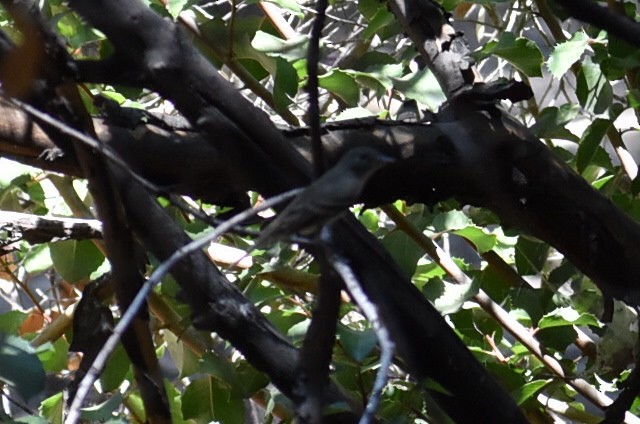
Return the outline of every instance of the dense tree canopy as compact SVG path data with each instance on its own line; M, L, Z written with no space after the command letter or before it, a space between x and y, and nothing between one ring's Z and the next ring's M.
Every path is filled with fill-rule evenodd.
M640 303L640 208L637 158L640 54L640 28L637 2L580 0L426 0L288 1L106 0L34 1L2 0L0 38L0 379L3 400L0 419L34 422L292 422L421 422L438 423L639 422L640 370L636 370L637 308ZM308 232L253 250L257 237L295 194L310 204L305 213L341 198L347 177L334 189L299 191L361 145L394 159L369 177L351 210Z

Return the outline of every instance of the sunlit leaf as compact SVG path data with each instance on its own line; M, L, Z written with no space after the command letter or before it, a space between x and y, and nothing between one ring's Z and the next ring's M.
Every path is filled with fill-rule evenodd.
M564 307L566 308L559 308L551 313L543 316L538 325L540 329L564 326L573 326L571 325L600 327L602 325L596 316L589 313L580 313L572 308Z
M469 226L452 232L455 234L461 236L473 243L477 250L480 254L484 253L493 249L497 241L497 237L493 234L487 232L482 228L475 226Z
M308 37L302 36L293 40L285 40L262 31L257 31L250 44L258 51L266 53L273 56L281 57L287 60L296 60L306 58L308 46Z
M545 387L554 380L549 379L545 380L535 380L527 383L520 387L511 394L518 405L522 405L526 401L536 395L545 388Z
M588 46L589 37L583 31L576 31L571 39L556 46L551 54L547 63L549 69L554 77L559 79L565 74L574 63L578 61Z
M440 86L432 72L426 68L402 78L394 80L394 86L409 99L413 99L435 110L446 100L446 98Z
M59 338L52 343L50 342L38 347L36 352L46 372L59 372L67 368L67 359L69 343L68 344L64 338Z
M499 41L491 41L485 45L481 51L476 54L481 59L490 55L495 55L506 60L521 72L530 77L542 77L541 67L543 62L543 56L536 44L532 41L526 38L517 38L513 33L505 32L500 35Z
M9 311L0 315L0 334L17 335L18 331L25 320L28 318L29 314L16 310L12 310L14 311Z
M454 313L460 309L464 303L478 293L478 286L477 282L472 281L467 284L460 284L444 283L444 291L442 295L434 300L434 306L443 315Z
M319 86L329 91L338 97L349 106L354 106L358 104L360 93L360 88L356 82L354 77L348 73L343 71L335 70L327 74L319 76Z
M104 260L104 256L92 241L86 240L79 241L75 240L68 240L50 244L50 252L52 261L57 272L68 282L75 283L88 278L90 274L100 266Z
M577 77L577 84L576 93L581 105L586 109L596 114L602 114L608 110L612 103L613 97L613 90L610 83L602 73L598 64L592 63L591 59L587 57L582 64L581 71Z
M41 404L41 411L43 416L47 419L50 424L63 424L64 400L63 393L59 392L44 400Z

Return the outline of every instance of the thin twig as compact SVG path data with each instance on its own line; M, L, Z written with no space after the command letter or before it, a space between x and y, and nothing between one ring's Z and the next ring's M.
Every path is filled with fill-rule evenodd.
M317 8L317 12L311 32L311 38L309 43L307 71L308 75L309 108L308 112L310 121L310 133L312 148L314 171L317 179L324 171L324 165L323 148L321 138L320 106L319 105L319 84L318 73L320 50L320 40L324 24L326 9L328 4L328 0L318 0Z
M127 309L114 329L113 333L105 343L85 376L78 387L76 395L70 408L66 424L76 424L80 417L80 409L89 389L94 383L123 334L134 318L152 289L171 269L177 262L186 256L200 249L252 216L298 194L303 189L294 189L266 200L257 207L246 210L223 223L216 230L201 238L190 242L174 252L168 259L160 264L141 288Z
M391 338L390 332L384 324L376 307L368 298L364 292L354 273L346 260L336 255L332 255L329 259L336 272L341 276L354 301L360 308L365 316L371 324L379 342L381 351L380 360L380 367L377 373L371 393L365 410L358 424L368 424L372 421L378 408L382 392L387 382L389 369L392 362L395 345Z
M603 410L614 401L612 400L589 384L586 380L567 376L561 364L552 356L546 353L546 349L527 329L504 309L490 298L483 290L479 290L474 299L482 309L490 315L506 329L551 371L595 405ZM398 228L405 232L420 245L435 262L458 284L471 284L471 280L455 263L450 256L433 241L421 232L392 205L386 205L381 208L396 224ZM625 423L640 424L640 419L627 412L625 418Z
M145 188L153 193L160 194L162 190L130 169L130 166L109 146L69 126L55 118L47 114L28 104L14 98L4 100L17 106L33 117L35 120L55 128L62 133L76 140L97 151L103 156L122 169Z
M73 128L51 116L17 99L5 99L8 103L12 103L22 109L37 121L53 127L72 138L95 150L116 165L125 171L125 173L131 177L149 191L157 195L165 197L172 204L182 211L190 214L206 223L213 225L220 224L218 222L205 213L188 205L178 196L152 183L132 170L128 164L108 145Z

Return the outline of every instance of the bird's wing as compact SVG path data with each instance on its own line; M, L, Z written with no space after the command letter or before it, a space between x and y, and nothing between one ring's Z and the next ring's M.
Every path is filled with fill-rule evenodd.
M325 185L304 191L273 220L264 230L256 242L256 246L262 247L271 244L295 234L303 235L310 235L318 230L346 209L346 205L351 199L344 200L346 196L336 196L340 191L350 192L346 185L350 184L349 179L344 179L336 185ZM327 188L332 189L327 192Z

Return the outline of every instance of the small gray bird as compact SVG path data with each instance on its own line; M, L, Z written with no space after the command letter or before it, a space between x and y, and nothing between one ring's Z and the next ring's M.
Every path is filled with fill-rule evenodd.
M264 230L256 241L252 251L288 238L295 234L306 237L311 237L336 218L357 200L369 177L376 171L394 159L384 155L371 147L357 147L345 154L336 165L311 184L295 198L291 202Z

